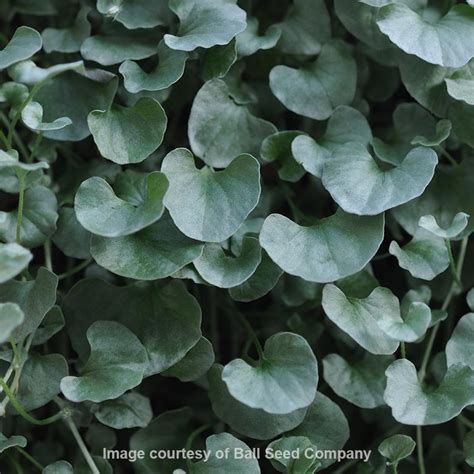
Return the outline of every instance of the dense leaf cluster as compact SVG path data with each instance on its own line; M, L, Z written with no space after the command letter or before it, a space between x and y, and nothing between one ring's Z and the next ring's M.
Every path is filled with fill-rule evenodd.
M442 0L0 0L0 374L0 468L2 472L203 474L284 472L295 474L326 472L442 474L468 472L474 463L474 256L471 236L474 224L474 1ZM372 450L368 462L349 460L340 465L332 457L287 459L218 457L220 451L277 450ZM147 454L157 450L208 449L209 460L154 459ZM104 460L103 448L147 452L143 460Z

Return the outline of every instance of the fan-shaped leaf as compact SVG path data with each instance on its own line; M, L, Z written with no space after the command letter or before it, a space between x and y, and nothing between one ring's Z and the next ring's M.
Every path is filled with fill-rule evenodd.
M335 214L309 227L302 227L285 217L277 214L272 214L265 220L260 236L260 243L272 260L286 272L314 282L330 282L355 273L362 269L376 253L382 241L384 221L383 215L371 217L361 217L347 214L340 210Z
M265 137L277 131L274 125L251 114L246 106L239 103L234 99L227 84L219 79L214 79L205 83L195 96L191 110L188 125L188 136L192 151L209 165L216 167L226 167L237 154L244 153L258 155L261 143ZM234 134L235 130L239 130L239 134Z
M243 31L246 27L246 12L236 5L236 0L170 0L169 6L180 19L180 26L177 35L165 34L164 41L170 48L185 51L192 51L199 47L208 48L217 45L223 45L229 43L232 38Z
M91 240L91 254L98 264L116 274L130 278L145 280L153 280L168 277L200 256L203 250L203 244L189 238L181 233L167 214L153 224L131 235L109 238L94 235Z
M270 73L270 87L274 95L290 110L300 115L318 120L324 120L329 118L335 108L340 105L348 105L354 98L356 82L356 65L346 46L341 42L331 42L324 46L318 59L310 65L297 70L281 65L274 67Z
M256 408L252 408L238 401L230 394L226 384L222 379L222 375L223 367L216 363L210 370L208 374L209 386L209 397L211 401L213 410L218 417L226 423L234 430L241 434L252 438L261 440L270 439L284 432L292 429L299 425L304 419L306 412L306 408L301 408L286 414L274 414L268 413L261 409Z
M252 408L261 409L268 413L277 414L288 414L300 408L307 407L314 399L318 381L318 370L315 356L305 339L295 334L289 333L277 333L269 338L266 342L263 357L254 367L241 359L236 359L227 364L224 368L222 378L232 396L242 403Z
M463 212L460 212L455 215L449 227L445 228L440 227L437 222L435 217L431 215L422 216L419 221L419 226L430 232L438 237L445 239L452 239L458 236L467 227L468 223L469 215Z
M167 117L162 107L158 101L149 97L142 97L131 107L122 107L114 104L109 111L101 111L97 110L90 113L88 117L88 124L97 146L102 156L118 164L125 164L138 163L144 160L161 145L167 124Z
M225 240L234 233L257 204L260 194L260 178L258 162L251 155L239 155L229 164L225 170L214 172L210 167L205 167L199 170L195 168L194 159L191 153L185 149L176 149L168 154L162 162L162 171L170 181L169 189L164 198L164 202L178 228L189 237L208 242L219 242ZM239 202L239 206L233 206L235 202Z
M75 210L78 220L82 226L94 234L109 237L115 237L132 234L152 224L160 218L164 210L163 198L168 188L168 182L164 174L157 172L153 172L148 175L128 170L118 176L114 184L115 191L104 179L97 177L90 178L82 183L78 190L75 200Z
M356 143L351 143L338 147L332 154L331 159L324 162L322 177L323 184L337 203L347 212L360 215L375 215L411 200L421 195L432 178L438 161L436 153L428 148L418 147L409 152L399 166L386 171L382 170L363 145ZM360 186L359 182L364 182L364 186Z
M384 405L384 401L383 396L386 382L385 371L394 360L393 356L375 356L368 354L360 361L352 364L337 354L329 354L323 359L324 379L337 395L362 408L374 408Z
M393 43L409 54L415 55L427 62L447 67L462 67L474 56L474 10L466 5L456 5L443 17L433 22L424 19L421 15L402 3L394 3L382 7L379 11L377 17L377 24L382 32L388 36ZM464 45L461 49L458 44Z
M373 354L393 354L399 346L398 341L388 336L381 328L378 323L384 313L393 320L399 319L399 306L397 298L386 288L378 287L366 298L347 297L337 286L329 284L325 286L323 292L322 305L327 316L342 330L354 339L357 343Z

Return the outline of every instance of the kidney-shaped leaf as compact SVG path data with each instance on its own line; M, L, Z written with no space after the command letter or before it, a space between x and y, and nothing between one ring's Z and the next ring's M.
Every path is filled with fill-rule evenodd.
M384 396L386 404L391 407L393 416L398 422L408 425L431 425L445 423L458 415L466 406L474 403L474 370L467 366L458 364L450 366L440 385L433 391L425 391L420 384L415 366L409 360L401 359L392 363L386 371L387 385Z
M95 110L88 115L88 124L97 146L102 156L118 164L129 164L138 163L144 160L161 145L167 124L167 117L162 107L158 101L150 97L142 97L132 106L128 108L113 104L110 110L105 111Z
M400 460L404 459L412 454L416 445L415 441L409 436L401 434L397 434L385 439L379 446L378 449L379 453L389 460L391 463L396 465Z
M457 324L446 346L446 352L447 366L449 367L455 364L463 364L469 366L474 370L474 313L468 313L461 318Z
M98 264L116 274L130 278L145 280L153 280L167 277L171 275L193 261L202 254L203 244L184 235L178 230L167 213L157 222L131 235L109 238L94 235L91 240L91 254Z
M289 274L299 276L309 281L318 282L330 282L358 272L367 264L376 253L383 239L384 219L383 215L371 217L363 217L347 214L340 209L332 216L322 219L311 227L302 227L284 216L277 214L269 215L264 223L260 236L260 243L273 261Z
M170 0L169 5L180 19L180 26L177 35L165 34L164 41L170 48L185 51L192 51L199 47L208 48L217 45L223 45L229 43L233 37L242 32L246 27L246 12L236 5L236 0Z
M381 7L377 16L377 24L382 32L388 36L398 47L409 54L415 55L427 62L447 67L460 67L465 65L474 55L474 9L466 5L455 5L445 16L434 22L429 21L403 3L394 3Z
M222 79L214 79L205 83L195 96L191 110L188 125L188 136L192 151L209 165L216 167L226 167L237 154L244 153L249 153L257 156L262 142L265 137L277 132L273 124L251 114L246 106L235 101L227 84ZM239 133L235 133L237 129Z
M142 173L127 170L116 178L114 189L103 179L98 177L92 177L82 183L77 192L75 199L75 210L77 218L82 226L94 234L109 237L116 237L131 234L150 225L160 218L164 210L163 197L168 188L167 178L161 172L153 172L147 175Z
M74 402L81 402L87 400L99 403L105 400L114 399L140 384L148 364L147 352L136 336L124 326L114 321L96 321L87 331L87 339L90 345L91 352L88 361L82 369L80 376L66 376L61 381L61 389L66 398Z
M270 439L284 432L292 429L299 425L304 419L306 412L306 408L301 408L286 414L276 414L268 413L261 409L256 408L252 408L238 401L230 394L226 384L222 379L223 366L216 364L209 371L208 375L209 387L209 395L214 413L234 430L241 434L255 439L264 440Z
M133 392L129 392L114 400L109 400L100 404L98 408L94 413L95 417L103 424L115 429L120 429L142 427L147 426L153 416L150 400L146 397L138 393Z
M253 367L241 359L236 359L227 364L224 368L222 377L230 393L235 399L252 408L261 409L268 413L279 414L287 414L311 404L315 397L318 380L318 369L316 359L309 345L303 337L292 333L277 333L269 338L266 342L263 357Z
M140 66L135 62L131 61L126 61L121 64L119 71L124 76L124 85L127 90L132 93L137 93L144 90L149 91L157 91L165 89L169 87L180 79L184 72L186 60L188 59L188 54L181 51L176 51L168 48L164 42L160 42L158 46L158 64L154 70L148 73L142 70Z
M360 361L351 364L342 357L337 354L330 354L323 359L324 379L336 394L361 408L374 408L384 405L384 401L383 396L386 382L385 375L385 370L393 360L393 356L375 356L366 353L365 357Z
M323 184L336 202L347 212L360 215L376 215L413 199L421 195L432 178L438 161L436 153L428 148L418 147L409 152L399 166L383 171L364 146L359 143L347 143L334 151L330 159L324 162L322 177Z
M209 283L220 288L229 288L237 286L247 280L255 271L261 260L261 249L257 238L249 237L244 238L240 255L235 257L226 255L224 251L220 245L209 243L205 245L203 252L194 262L194 265L201 276Z
M329 319L350 336L360 345L373 354L393 354L400 343L386 334L378 325L378 321L384 313L395 319L399 314L399 304L397 298L386 288L377 288L366 298L347 297L337 286L330 284L323 287L322 306Z
M458 236L467 227L468 223L469 215L463 212L459 212L454 216L452 221L450 225L446 228L440 227L434 216L430 215L422 216L419 221L419 226L430 232L436 236L445 239L452 239Z
M274 95L290 110L300 115L318 120L328 119L337 105L348 105L354 98L356 83L356 65L346 46L341 42L331 42L324 46L318 59L313 63L298 70L281 65L274 67L270 73L270 87Z
M162 162L162 171L169 179L169 189L164 198L164 203L177 227L185 234L192 238L208 242L220 242L227 239L234 233L257 204L260 194L260 180L259 165L256 159L249 155L239 155L229 164L225 170L215 172L207 166L200 169L196 169L193 156L187 149L180 148L170 152Z

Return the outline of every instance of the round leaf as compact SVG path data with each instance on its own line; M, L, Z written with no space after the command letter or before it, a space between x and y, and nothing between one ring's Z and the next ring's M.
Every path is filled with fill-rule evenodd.
M348 105L354 98L356 82L356 64L343 42L331 42L324 46L318 59L310 65L297 70L282 65L274 67L270 73L270 87L274 95L284 104L286 108L300 115L318 120L328 119L337 105Z
M30 251L15 243L9 243L7 244L0 244L0 284L5 282L13 278L26 268L33 257Z
M445 239L452 239L458 236L465 229L468 224L468 220L470 216L466 213L460 212L455 215L449 227L445 228L441 228L438 224L435 217L431 215L422 216L419 221L419 226L439 237Z
M118 164L129 164L138 163L144 160L161 145L167 124L167 118L163 109L158 101L149 97L142 97L131 107L124 107L113 104L110 110L105 111L95 110L89 114L87 121L95 142L102 156Z
M161 216L164 210L163 198L168 188L168 181L164 174L157 172L153 172L147 175L128 170L118 176L114 185L116 192L104 179L97 177L92 177L82 183L77 192L75 199L75 210L77 218L81 225L92 233L106 237L117 237L132 234L156 222Z
M20 26L15 32L12 38L2 51L0 51L0 70L5 69L13 64L29 58L41 49L42 45L42 39L40 34L32 28L25 26Z
M273 124L265 120L258 118L251 114L246 106L238 103L233 99L228 86L225 82L219 79L214 79L205 83L195 96L191 110L188 125L188 136L192 151L207 164L214 167L226 167L237 154L244 153L249 153L257 156L259 152L261 143L265 137L277 131ZM239 133L235 133L237 129Z
M236 359L227 364L224 368L222 378L231 394L235 399L252 408L261 409L268 413L275 414L288 414L300 408L306 407L314 400L318 381L318 369L316 359L310 347L303 337L290 333L277 333L266 341L263 359L258 361L253 367L241 359Z
M410 436L399 434L397 434L385 439L379 446L378 449L379 453L389 460L393 464L397 464L401 460L406 458L411 455L415 448L416 444L414 440Z
M193 263L200 275L209 283L220 288L231 288L243 283L254 273L261 260L261 249L258 240L253 237L246 237L244 239L240 255L235 257L226 255L220 245L216 244L206 244L202 254Z

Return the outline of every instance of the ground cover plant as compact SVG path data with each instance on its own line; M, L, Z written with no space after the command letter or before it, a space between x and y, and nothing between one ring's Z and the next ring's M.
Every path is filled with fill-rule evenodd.
M469 473L474 465L474 249L470 237L474 223L474 2L447 0L71 0L1 0L0 5L0 467L1 473L243 473ZM362 450L370 451L365 459L353 457ZM288 458L283 453L311 453Z

